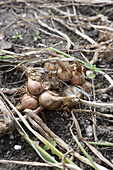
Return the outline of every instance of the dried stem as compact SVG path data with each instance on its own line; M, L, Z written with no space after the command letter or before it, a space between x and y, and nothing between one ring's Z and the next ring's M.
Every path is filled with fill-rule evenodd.
M98 108L110 108L108 109L113 108L113 103L99 103L94 101L94 102L84 100L80 99L79 98L79 102L86 105Z

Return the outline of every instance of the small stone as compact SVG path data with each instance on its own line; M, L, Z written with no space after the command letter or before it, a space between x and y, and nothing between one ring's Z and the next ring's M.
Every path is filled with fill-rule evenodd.
M94 29L93 31L93 35L96 36L98 36L99 33L97 29Z
M20 145L15 145L14 148L16 150L21 150L22 146Z
M87 70L89 71L86 71L86 76L89 77L89 75L93 73L91 70Z
M4 26L3 25L2 21L1 23L0 21L0 27Z
M89 138L90 137L94 134L93 133L92 127L93 126L89 125L85 128L86 134Z
M23 27L26 25L22 23L21 22L19 26L23 28Z
M9 138L13 140L14 138L13 134L11 134L10 133Z
M90 121L86 119L87 124L89 125L90 123Z
M102 58L101 57L97 60L100 62L102 62Z
M25 12L22 16L24 19L26 16Z
M10 18L9 21L12 21L14 19Z
M101 108L101 112L106 112L108 110L105 108Z
M102 94L100 95L102 95L102 99L106 100L108 98L108 94L104 93Z
M9 141L9 144L12 145L12 141Z

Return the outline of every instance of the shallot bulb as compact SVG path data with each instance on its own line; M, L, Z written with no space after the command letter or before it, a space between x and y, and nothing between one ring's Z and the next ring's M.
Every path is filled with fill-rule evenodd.
M57 69L56 64L49 63L45 63L45 67L46 67L48 71L56 71Z
M42 93L39 97L39 101L40 103L45 109L50 110L54 110L58 108L60 106L61 102L61 97L59 97L59 95L51 91L46 91Z
M62 80L63 81L69 81L72 77L72 72L70 68L68 67L59 59L58 61L57 59L57 63L58 63L60 67L57 72L57 74L58 78Z
M82 86L85 82L85 78L84 75L79 72L77 72L76 70L72 72L72 79L68 82L73 85L78 85Z
M64 100L63 104L69 107L73 107L77 105L78 105L78 99L81 98L82 98L82 94L79 92L75 86L69 86L71 87L66 87L63 92L63 96L68 97L74 96L76 97L69 100L69 102L67 99L66 103Z
M81 64L77 61L76 62L76 69L72 71L72 79L68 82L73 85L78 85L82 86L85 82L85 78L84 73L83 73Z
M35 96L39 96L40 94L43 90L42 83L39 81L34 80L30 78L28 78L27 87L27 91L31 94Z
M29 109L34 110L38 107L39 104L37 99L30 96L31 95L25 94L24 94L20 101L20 103L17 107L18 110L21 111L25 109Z
M76 97L79 97L77 96L74 94L73 94L70 96L67 95L65 98L65 96L63 97L59 97L59 95L51 91L46 91L42 93L39 97L39 101L42 106L46 109L50 110L54 110L58 108L60 106L61 102L66 103L70 103L73 98L74 100L75 101L76 101Z
M92 89L93 88L91 83L87 82L85 82L82 86L83 90L89 94L91 93Z

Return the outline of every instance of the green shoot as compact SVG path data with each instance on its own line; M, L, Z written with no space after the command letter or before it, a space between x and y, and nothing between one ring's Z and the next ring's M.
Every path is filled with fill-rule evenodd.
M89 142L90 144L95 145L99 145L104 146L113 147L113 143L107 142L103 143L97 142Z
M36 31L36 36L34 37L34 41L36 41L42 38L39 36L39 31Z
M0 56L0 59L9 59L13 57L5 56Z
M74 135L74 138L76 142L85 156L86 156L91 163L95 169L96 170L98 170L98 168L95 163L94 163L92 159L88 154L84 148L82 146L76 137Z
M45 151L50 150L50 149L46 144L43 148ZM55 148L56 146L57 145L55 141L52 141L50 142ZM56 154L52 151L51 149L51 153L54 154Z
M95 71L97 73L101 70L95 66L97 65L93 65L89 63L83 61L77 58L75 58L78 62L82 63L85 67L91 70L92 72L89 76L90 80L91 79L95 78L96 74L95 76ZM74 58L72 56L63 52L61 52L61 51L56 49L52 47L49 48L49 49L55 52L64 56L68 58Z
M92 71L92 72L89 76L90 80L91 79L95 78L96 74L95 76L95 72L98 73L100 71L99 68L96 67L96 65L93 65L89 63L85 62L84 65L84 66Z
M48 15L52 15L52 12L49 8L48 13Z
M17 32L16 31L16 35L12 36L13 39L18 39L22 40L23 39L22 35Z

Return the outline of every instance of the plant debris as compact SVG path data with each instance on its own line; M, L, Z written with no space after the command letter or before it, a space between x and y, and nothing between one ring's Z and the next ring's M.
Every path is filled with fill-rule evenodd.
M0 36L0 40L1 44L0 49L0 138L0 161L2 169L12 169L24 168L31 169L31 165L37 167L46 166L53 168L68 169L98 169L102 170L113 169L113 147L113 129L112 124L113 114L113 51L112 47L113 39L113 22L112 15L113 1L73 1L69 1L63 0L59 2L53 1L31 1L27 2L23 0L15 1L6 1L0 3L1 10L0 12L1 16L0 25L1 29ZM21 149L15 150L13 146L21 146Z

